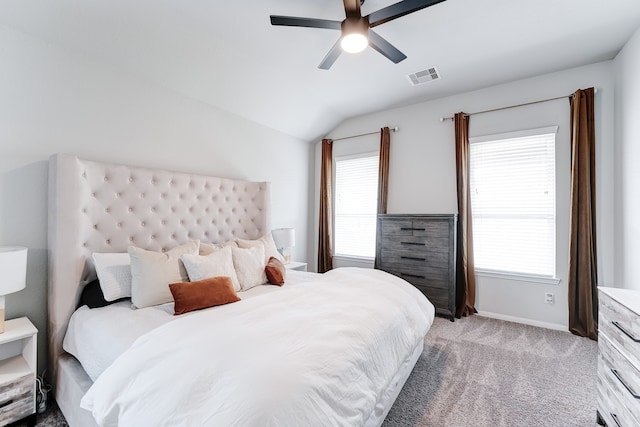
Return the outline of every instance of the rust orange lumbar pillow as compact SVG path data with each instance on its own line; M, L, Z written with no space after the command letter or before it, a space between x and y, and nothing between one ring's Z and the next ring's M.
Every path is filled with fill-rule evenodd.
M170 284L169 287L175 301L174 312L175 315L183 314L192 311L206 308L235 302L240 300L233 287L233 283L230 277L224 276L220 276L193 282L182 282Z
M265 268L265 272L269 283L276 285L281 286L285 283L285 275L286 269L284 265L281 261L274 257L270 257L270 258Z

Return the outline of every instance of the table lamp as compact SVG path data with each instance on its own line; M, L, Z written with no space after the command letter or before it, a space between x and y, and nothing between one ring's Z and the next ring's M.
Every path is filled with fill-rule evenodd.
M0 333L4 333L5 305L5 295L16 292L25 288L26 284L27 247L0 247Z
M295 230L292 228L280 228L272 230L272 236L274 240L276 247L280 252L283 256L285 260L284 263L288 265L291 261L291 257L290 248L295 247Z

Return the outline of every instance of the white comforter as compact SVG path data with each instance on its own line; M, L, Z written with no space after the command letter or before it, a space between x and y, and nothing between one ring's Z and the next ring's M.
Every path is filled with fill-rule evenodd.
M167 323L142 336L100 376L82 399L81 406L92 412L99 425L110 426L362 426L372 413L381 395L400 366L424 337L433 320L434 307L420 292L403 280L377 270L348 268L334 270L323 275L319 280L224 306L224 310L205 311Z
M79 308L71 317L63 343L63 348L77 359L92 381L96 380L106 368L110 365L139 338L150 331L168 322L177 320L173 314L174 310L174 302L140 309L131 310L131 300L126 300L102 308L90 309L86 306ZM319 274L292 270L288 270L286 275L287 285L283 288L273 285L256 286L246 291L237 292L242 300L258 297L271 292L278 292L289 287L298 285L314 280ZM210 308L209 310L226 310L226 306ZM200 313L192 312L178 317L177 319Z

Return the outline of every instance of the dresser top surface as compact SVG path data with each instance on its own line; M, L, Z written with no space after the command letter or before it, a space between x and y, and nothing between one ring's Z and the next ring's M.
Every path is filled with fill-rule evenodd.
M640 316L640 291L634 290L616 288L606 287L600 287L598 288L600 292L604 293L618 302L636 314Z
M458 214L378 214L378 218L389 218L391 219L396 218L400 218L405 219L403 218L430 219L440 219L444 218L448 219L454 217L452 218L457 218Z

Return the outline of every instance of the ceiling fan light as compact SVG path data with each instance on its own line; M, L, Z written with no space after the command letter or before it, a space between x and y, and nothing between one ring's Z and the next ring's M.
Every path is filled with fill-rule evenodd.
M342 49L346 52L351 53L357 53L361 52L367 48L368 44L368 39L363 35L359 33L352 33L346 35L342 37L341 44Z

